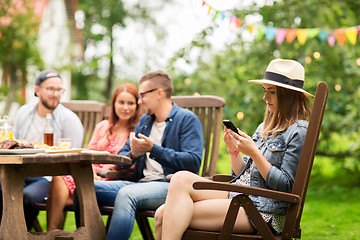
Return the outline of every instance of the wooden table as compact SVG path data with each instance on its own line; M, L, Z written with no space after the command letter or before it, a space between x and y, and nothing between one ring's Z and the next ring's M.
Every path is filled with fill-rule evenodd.
M0 228L0 239L84 239L88 240L92 239L97 240L105 239L106 235L105 227L98 207L95 194L92 169L91 164L96 163L130 164L131 160L127 157L92 151L83 151L79 153L59 153L55 154L41 153L30 155L0 155L0 176L3 194L3 215ZM78 194L80 206L80 227L73 232L68 232L61 230L37 233L27 232L23 208L23 189L25 177L66 175L71 174L74 178Z

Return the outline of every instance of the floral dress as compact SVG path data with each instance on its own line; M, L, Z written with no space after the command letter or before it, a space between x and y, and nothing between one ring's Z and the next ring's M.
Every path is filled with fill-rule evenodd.
M281 233L283 229L285 220L285 214L280 213L276 213L260 212L261 215L267 224L273 228L277 234ZM236 180L235 184L245 185L246 186L250 186L250 177L254 164L252 161L251 164L249 168ZM231 199L240 193L234 192L229 192L229 199Z

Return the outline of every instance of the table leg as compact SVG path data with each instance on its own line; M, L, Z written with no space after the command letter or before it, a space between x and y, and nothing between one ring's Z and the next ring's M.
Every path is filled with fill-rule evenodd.
M106 235L106 231L105 226L100 213L97 202L94 188L93 175L91 164L77 164L69 164L69 168L72 175L75 181L78 196L79 200L80 210L80 225L85 227L88 237L87 239L92 239L96 240L105 239Z
M24 181L25 177L22 169L15 165L0 165L0 174L3 199L3 215L0 228L0 239L26 239L27 229L24 215L23 204L23 193Z

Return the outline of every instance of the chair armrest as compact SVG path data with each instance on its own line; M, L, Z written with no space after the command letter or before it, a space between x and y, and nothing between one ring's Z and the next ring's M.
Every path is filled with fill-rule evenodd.
M103 178L115 179L128 180L132 180L133 178L133 171L121 171L105 170L104 170L97 171L97 175Z
M300 200L300 196L296 195L297 194L288 193L260 188L235 184L226 183L218 182L196 182L193 184L193 188L197 190L213 190L228 191L242 193L248 195L255 195L274 199L284 201L291 203L298 203Z
M232 180L233 178L234 180L234 176L226 174L217 174L213 176L212 179L213 181L220 182L228 182Z

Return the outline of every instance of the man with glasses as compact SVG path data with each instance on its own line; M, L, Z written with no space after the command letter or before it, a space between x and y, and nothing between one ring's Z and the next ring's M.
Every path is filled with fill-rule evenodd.
M35 84L35 95L39 100L34 103L27 104L21 107L17 113L14 123L14 134L16 139L25 140L32 143L40 141L43 142L44 130L46 123L46 114L51 113L53 118L54 140L55 145L58 138L70 138L72 147L78 148L82 147L84 130L81 121L75 113L63 106L60 102L61 97L64 92L62 85L63 81L59 73L53 69L48 69L41 72L37 78ZM43 203L48 193L51 177L30 177L25 179L24 192L24 205L25 217L28 230L31 230L34 220L38 213L32 206L36 203Z
M130 133L130 138L119 153L130 157L135 165L135 172L133 181L95 181L95 188L98 204L108 206L114 206L111 222L108 232L107 239L129 239L133 229L135 218L135 211L140 210L155 210L164 203L167 194L169 183L166 179L178 171L185 170L198 173L202 159L203 147L203 137L201 124L197 116L190 111L180 107L171 101L171 96L173 92L173 86L172 81L168 74L162 71L156 71L145 74L139 81L139 93L140 97L138 102L144 108L145 112L136 126L134 132ZM77 224L79 224L77 195L74 193L77 219Z

